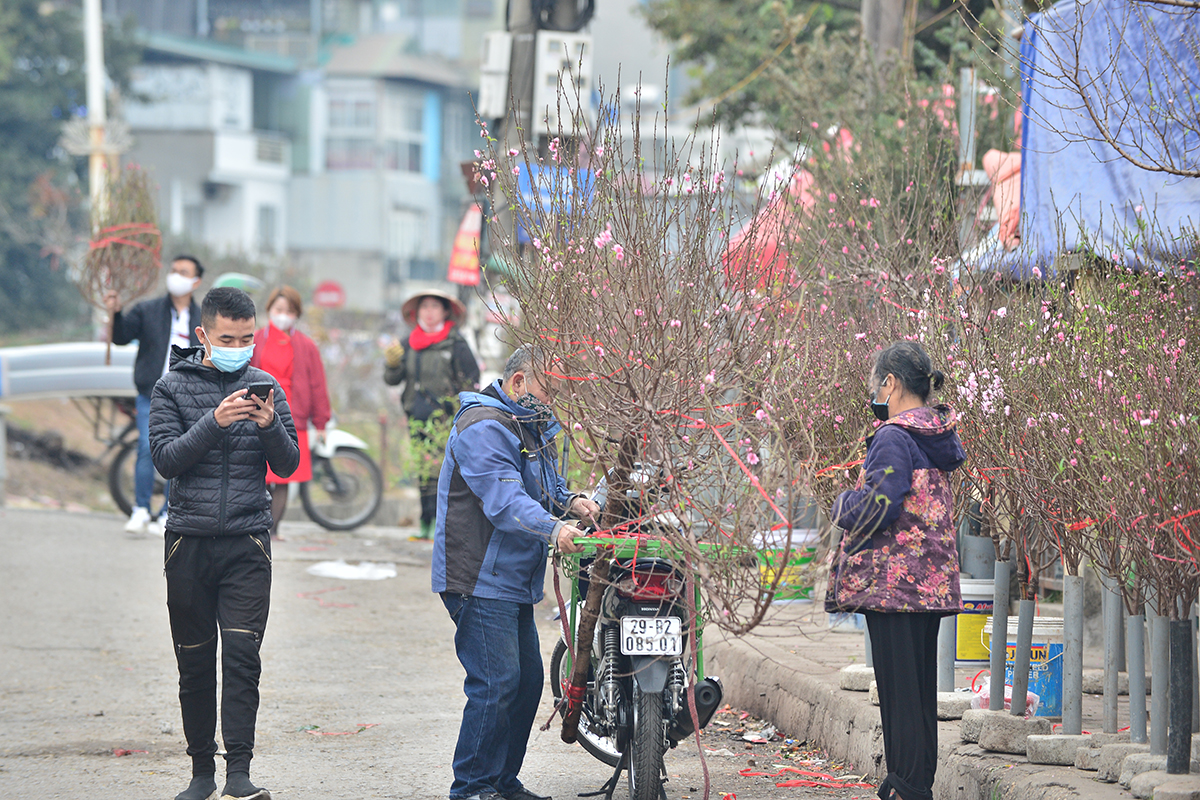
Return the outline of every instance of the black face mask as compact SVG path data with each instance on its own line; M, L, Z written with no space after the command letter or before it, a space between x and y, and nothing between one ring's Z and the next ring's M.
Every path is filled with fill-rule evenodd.
M889 412L890 394L887 402L879 403L876 399L878 390L872 394L870 406L875 418L882 422L886 422L889 418Z
M553 418L553 410L551 405L540 400L527 391L526 393L515 399L516 404L521 407L536 412L525 420L528 422L548 423Z

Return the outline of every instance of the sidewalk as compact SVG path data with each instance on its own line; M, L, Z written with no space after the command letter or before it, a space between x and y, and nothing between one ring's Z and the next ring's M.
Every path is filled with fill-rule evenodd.
M826 748L833 759L847 762L880 780L886 775L879 711L869 700L867 693L840 690L837 675L843 666L864 663L863 634L833 633L826 628L824 612L813 602L778 606L767 622L745 637L738 638L711 631L705 641L706 672L721 677L726 701L772 722L788 735ZM961 741L959 720L939 722L939 765L934 791L935 800L1066 800L1070 798L1109 800L1133 796L1119 785L1096 780L1097 773L1064 767L1029 764L1024 757L989 752ZM1102 698L1084 694L1084 730L1096 732L1102 729ZM968 687L979 669L957 670L956 688ZM1085 656L1085 667L1100 666L1098 653ZM1120 720L1128 720L1127 698L1121 697Z

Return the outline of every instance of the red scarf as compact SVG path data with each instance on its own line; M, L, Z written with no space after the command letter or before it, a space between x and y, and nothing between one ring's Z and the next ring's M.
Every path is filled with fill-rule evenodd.
M432 333L428 333L418 325L411 333L409 339L409 345L415 350L423 350L434 344L441 342L447 338L454 323L450 320L446 320L440 330Z

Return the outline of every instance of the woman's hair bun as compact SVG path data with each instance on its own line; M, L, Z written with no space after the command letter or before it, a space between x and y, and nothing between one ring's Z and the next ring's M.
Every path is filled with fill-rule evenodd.
M934 369L931 374L931 388L935 391L939 390L943 387L945 380L944 372Z

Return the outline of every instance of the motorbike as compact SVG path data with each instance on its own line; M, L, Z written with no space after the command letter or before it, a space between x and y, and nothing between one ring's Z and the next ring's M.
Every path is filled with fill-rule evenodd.
M577 739L590 754L616 770L600 792L610 799L623 771L627 774L630 800L665 799L665 752L709 723L723 697L719 678L703 675L701 629L693 626L691 609L699 607L699 595L688 603L686 576L661 538L581 538L576 541L590 548L611 547L611 561L589 654L590 661L579 713ZM589 589L595 556L562 554L564 567L571 579L570 627L573 636ZM550 680L557 707L566 720L575 649L563 634L555 647L550 666ZM684 656L692 648L695 670L689 670ZM594 499L601 504L605 490L603 479ZM694 700L694 719L689 689Z
M383 481L380 469L367 452L369 446L362 439L331 424L325 430L324 442L319 442L316 429L310 429L308 438L313 470L313 480L298 485L298 492L305 512L310 519L328 530L352 530L373 518L382 501ZM134 476L139 438L132 403L118 407L130 418L127 424L109 446L118 450L109 467L108 484L114 502L126 516L132 512L134 493ZM152 504L161 508L165 482L156 472ZM156 516L160 508L154 508L151 513Z
M305 511L309 518L328 530L342 531L354 529L367 522L374 516L382 501L383 481L380 468L368 454L366 441L332 426L326 428L324 442L318 442L315 431L310 431L309 437L313 474L312 480L299 485L299 493Z

